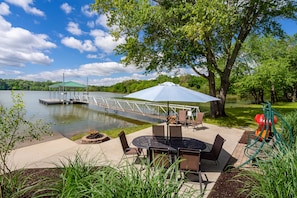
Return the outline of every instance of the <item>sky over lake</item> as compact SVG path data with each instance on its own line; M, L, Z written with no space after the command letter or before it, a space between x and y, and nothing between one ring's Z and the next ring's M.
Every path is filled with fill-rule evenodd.
M86 84L88 78L88 84L95 85L110 85L130 79L137 79L141 80L157 78L158 74L154 73L143 75L144 71L136 69L133 65L125 67L119 63L122 57L114 55L113 50L118 44L124 42L123 37L116 42L109 33L106 24L106 17L90 10L90 6L96 0L72 0L68 1L56 0L5 0L0 2L0 79L20 79L36 81L62 81L64 75L66 81L74 81ZM288 33L292 34L296 33L297 29L296 22L284 22L284 28ZM192 70L179 70L179 74L192 73ZM177 73L174 70L172 74Z

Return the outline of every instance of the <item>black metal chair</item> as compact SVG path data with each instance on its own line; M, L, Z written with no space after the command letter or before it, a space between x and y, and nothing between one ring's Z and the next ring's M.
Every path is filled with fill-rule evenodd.
M122 147L124 153L121 159L122 161L123 157L127 157L129 155L133 156L137 155L137 157L138 159L141 154L143 150L142 148L131 148L128 144L125 133L126 132L122 131L118 134L118 136L120 139Z
M178 151L178 160L180 160L179 165L179 170L181 174L183 172L184 174L189 173L193 173L198 175L199 182L200 186L200 192L202 192L202 178L200 164L201 166L200 160L200 156L201 150L199 149L195 149L179 148Z
M170 138L182 138L182 126L180 125L170 125L169 128L170 134Z
M171 156L170 152L168 148L150 147L149 146L148 153L149 161L151 166L154 167L158 168L162 168L166 169L170 167L172 163Z
M225 141L225 140L222 136L221 137L218 133L214 141L214 143L210 151L208 152L206 152L202 151L201 154L201 159L211 160L216 162L216 164L223 146L223 145Z
M152 133L154 137L163 137L165 136L165 132L164 125L152 125Z

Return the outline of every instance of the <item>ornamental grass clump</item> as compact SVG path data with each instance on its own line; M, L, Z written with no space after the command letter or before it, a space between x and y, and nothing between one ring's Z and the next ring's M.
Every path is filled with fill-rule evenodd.
M290 149L287 147L282 147L282 150L278 150L276 155L266 160L256 162L257 168L251 171L245 171L243 175L249 180L245 182L245 187L241 190L248 192L249 196L258 198L261 197L275 197L282 198L293 197L297 197L297 179L297 156L296 143L294 148Z
M127 163L116 166L95 166L93 162L83 160L83 159L78 153L73 160L67 159L65 163L62 163L62 167L59 168L61 172L58 177L50 178L48 180L44 180L43 188L34 194L40 197L53 197L66 198L70 197L83 198L88 197L105 198L109 197L122 198L137 197L141 198L158 197L162 198L171 197L191 197L194 195L200 194L198 190L190 187L180 193L180 190L184 183L183 179L180 179L177 170L177 163L174 164L167 169L161 168L154 168L147 162L143 160L141 165L138 165Z
M292 135L293 137L297 137L297 111L295 111L285 114L284 118L290 127L291 127L293 135L292 133ZM290 142L291 141L290 136L289 137L290 132L288 127L285 127L283 131L282 135L286 141L286 142ZM293 138L292 140L292 143L295 144L295 140L297 140Z

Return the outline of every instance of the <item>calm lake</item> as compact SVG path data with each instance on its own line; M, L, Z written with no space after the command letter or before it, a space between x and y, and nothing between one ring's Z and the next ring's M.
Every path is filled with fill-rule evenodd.
M119 128L119 131L122 128L134 126L140 124L140 121L137 121L137 117L129 116L133 119L102 111L97 107L83 104L56 105L46 105L39 103L39 99L45 99L51 97L49 92L45 91L14 91L15 94L22 93L27 113L26 118L31 120L38 119L42 119L44 122L51 123L53 133L54 132L58 132L66 137L70 137L75 134L89 131L90 129L103 130L110 129ZM11 95L11 91L0 91L0 104L6 107L10 107L12 104ZM100 97L98 96L107 97L120 97L124 94L118 94L102 92L90 92L88 96Z

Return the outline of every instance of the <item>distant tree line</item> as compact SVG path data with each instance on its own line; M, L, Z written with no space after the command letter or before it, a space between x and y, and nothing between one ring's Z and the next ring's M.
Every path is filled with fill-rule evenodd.
M186 75L178 77L170 77L166 75L159 75L156 79L152 80L129 80L122 82L109 86L100 86L88 85L88 91L99 91L103 92L124 93L131 93L137 91L168 81L187 87L192 89L199 90L206 93L208 92L208 88L207 81L200 77L195 76L191 75ZM59 82L46 81L42 82L22 80L18 79L0 79L0 90L19 90L42 91L48 91L50 86ZM80 91L85 91L85 89L81 89Z
M296 102L297 86L297 73L296 60L297 48L290 48L289 42L292 41L283 39L279 40L265 37L266 38L252 38L244 48L242 51L242 58L248 61L244 64L242 63L237 65L231 76L231 84L228 91L228 97L237 100L248 100L254 103L259 104L268 100L272 103L277 102ZM88 91L92 92L97 91L97 92L130 93L154 86L167 81L204 93L208 93L209 89L208 82L205 78L189 74L177 77L170 77L166 75L159 75L156 79L150 80L128 80L109 86L100 86L88 85ZM49 81L39 82L14 79L0 79L0 90L21 90L44 91L48 91L50 85L58 83ZM274 59L270 58L274 55L274 54L282 53L282 58ZM217 83L217 94L219 91L219 83ZM86 89L76 89L79 91L86 91ZM269 48L270 50L264 49L262 48Z

